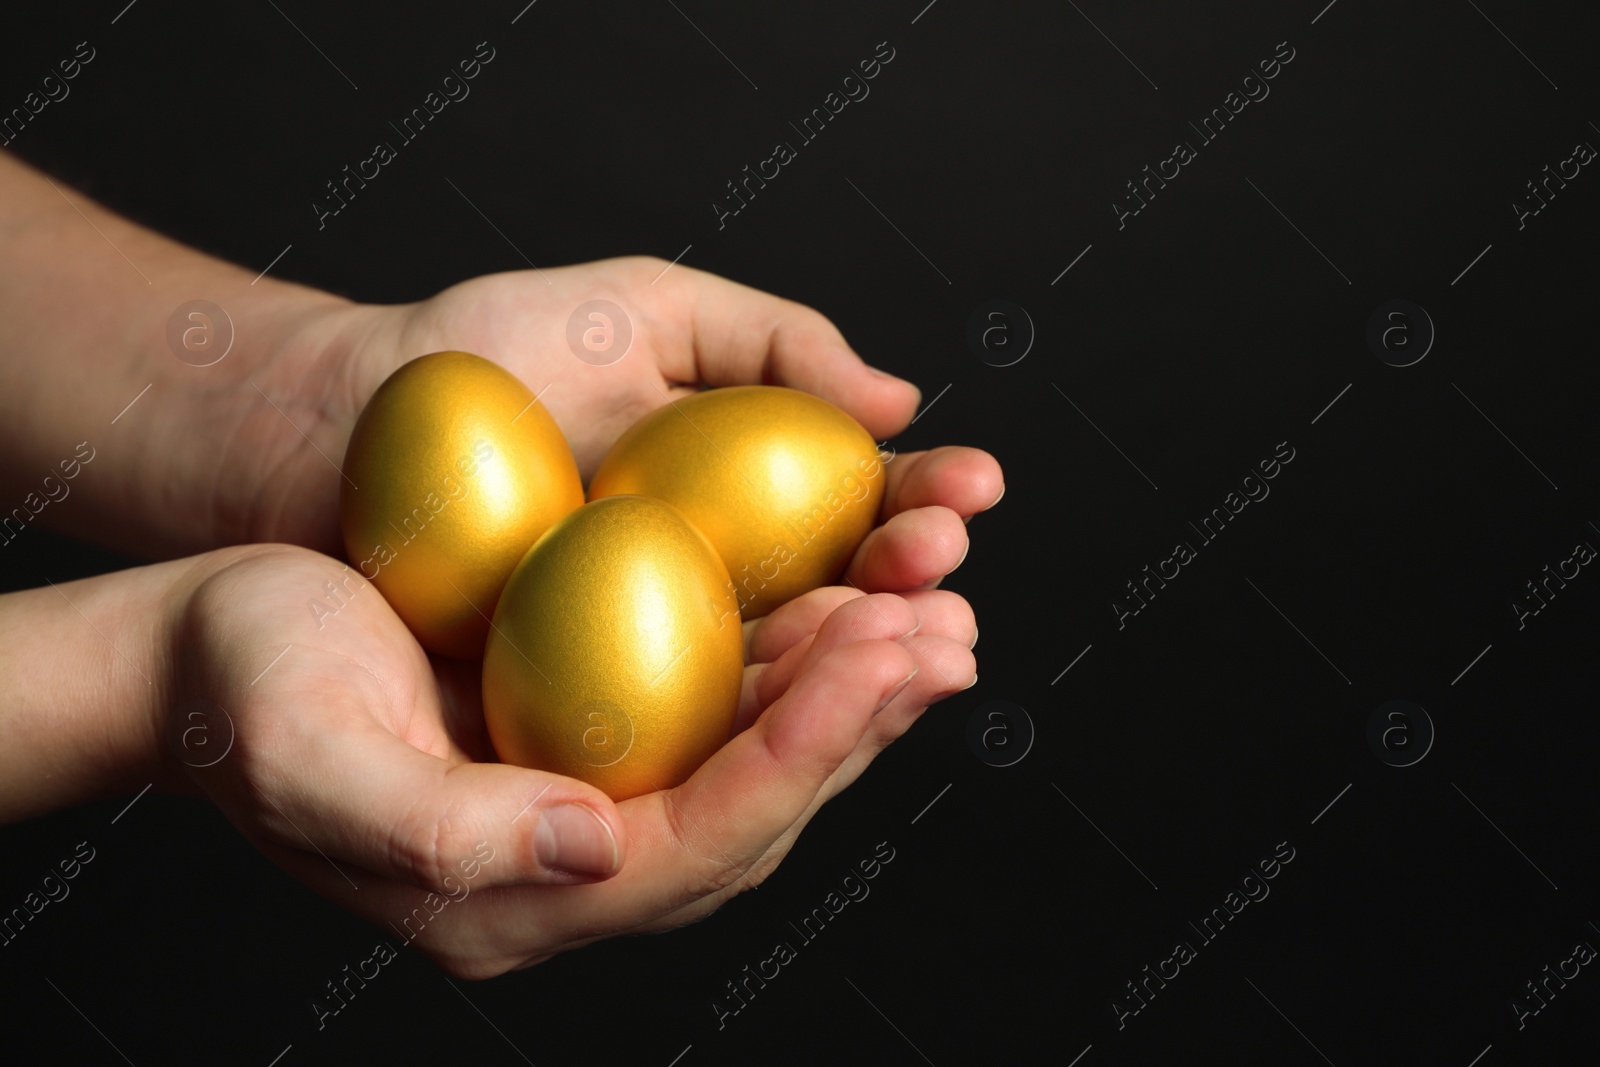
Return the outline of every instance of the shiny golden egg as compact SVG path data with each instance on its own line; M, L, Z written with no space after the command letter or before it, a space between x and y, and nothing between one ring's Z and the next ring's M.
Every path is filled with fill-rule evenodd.
M529 551L512 574L499 601L483 661L482 704L490 739L503 762L554 772L587 781L618 800L681 784L730 737L742 685L743 639L737 605L726 570L713 547L676 509L655 499L623 495L588 503L559 522Z
M489 360L463 352L438 352L406 362L379 386L356 421L344 458L340 513L347 557L379 590L428 651L459 658L480 658L501 588L529 547L554 523L583 504L581 481L572 452L556 423L521 379Z
M837 580L876 520L888 475L874 440L850 415L814 395L779 386L737 386L704 391L656 409L623 434L605 457L589 485L590 500L626 493L654 497L675 505L716 547L733 581L744 618L757 618L804 592Z

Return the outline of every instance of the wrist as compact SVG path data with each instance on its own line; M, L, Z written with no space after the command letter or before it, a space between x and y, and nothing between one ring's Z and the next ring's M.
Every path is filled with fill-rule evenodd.
M0 749L0 821L16 820L110 796L135 794L151 786L161 791L196 793L174 754L174 699L179 625L189 598L205 579L249 549L228 550L0 596L0 678L4 678L9 698L0 708L0 724L8 741Z
M137 556L171 558L286 531L280 538L329 548L328 527L291 529L291 519L310 505L284 489L265 501L262 490L297 474L324 504L339 478L301 435L301 429L336 464L364 393L351 384L358 372L335 359L383 309L362 308L341 297L274 278L195 251L128 221L0 152L0 399L0 492L10 504L23 503L0 538L7 543L34 522Z
M252 347L211 397L199 392L192 401L212 440L221 442L202 478L209 492L206 502L207 537L202 547L273 542L299 545L342 556L338 522L338 500L343 454L357 415L387 371L374 365L374 354L388 349L383 339L400 308L359 304L306 289L304 298L279 304L257 318Z

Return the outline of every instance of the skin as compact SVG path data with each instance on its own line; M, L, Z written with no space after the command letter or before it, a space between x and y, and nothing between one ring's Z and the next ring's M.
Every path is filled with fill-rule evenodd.
M667 929L696 919L770 875L816 810L849 784L931 704L974 684L976 625L967 601L935 586L966 557L966 523L1004 492L999 465L983 451L955 447L898 455L889 465L885 509L837 587L816 590L745 626L748 665L735 737L683 785L616 804L581 781L495 763L481 724L477 665L429 658L375 590L339 561L337 461L367 396L407 358L457 348L500 361L537 391L569 440L586 479L618 435L647 411L700 387L762 382L808 389L847 410L881 441L904 428L921 402L914 385L870 369L817 311L690 268L641 257L472 278L416 305L362 305L217 261L141 228L0 153L0 500L19 502L85 438L96 457L35 522L164 562L0 597L0 676L12 698L0 705L0 816L13 821L92 799L156 788L210 798L254 844L292 875L375 924L392 926L437 894L458 899L479 841L495 850L469 881L474 906L441 909L414 942L452 975L483 979L613 934ZM237 339L221 363L197 368L174 357L164 338L172 309L200 296L227 308ZM634 323L633 345L621 362L597 368L570 355L564 333L573 307L597 297L622 305ZM540 849L575 812L590 830L559 855ZM346 606L320 624L305 607L333 582Z

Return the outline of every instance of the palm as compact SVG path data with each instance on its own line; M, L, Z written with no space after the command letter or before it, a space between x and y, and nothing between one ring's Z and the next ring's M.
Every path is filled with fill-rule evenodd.
M766 876L816 809L843 788L932 701L959 688L970 672L971 612L960 598L943 592L869 598L849 589L818 589L749 628L747 682L740 710L740 735L682 786L615 805L579 781L494 763L482 733L476 664L429 659L375 590L325 556L271 545L238 550L238 558L203 584L189 603L179 663L179 696L214 695L232 729L232 744L222 758L185 759L195 779L252 841L294 876L381 925L426 904L425 888L448 896L468 881L455 870L477 841L491 842L505 859L470 888L502 887L476 907L443 912L416 942L449 969L472 977L496 973L620 931L667 928L693 919ZM607 811L630 858L617 875L575 897L561 884L529 884L526 828L558 801ZM870 703L911 661L933 666L874 716ZM780 786L767 782L775 761L785 768ZM332 615L310 608L317 603L339 605Z
M465 664L431 661L373 586L352 570L318 554L278 547L243 549L238 560L206 584L192 606L182 665L195 691L215 694L234 726L238 751L250 759L270 731L280 727L285 714L314 706L330 736L353 729L377 728L403 740L415 749L455 763L481 753L481 729L472 728L477 679ZM250 605L246 616L236 604Z
M418 307L403 336L406 355L450 348L470 351L501 363L526 382L556 419L572 447L585 482L618 436L643 414L692 389L700 379L696 369L691 304L683 299L671 271L654 282L651 260L629 258L570 267L484 276L456 285ZM631 341L625 354L612 353L587 363L573 352L567 338L569 320L583 304L602 299L623 308L627 323L614 323L614 341L631 332Z

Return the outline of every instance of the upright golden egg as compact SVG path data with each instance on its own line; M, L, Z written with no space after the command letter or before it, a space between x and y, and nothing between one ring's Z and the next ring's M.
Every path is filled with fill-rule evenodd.
M780 386L737 386L704 391L656 409L623 434L604 459L589 485L590 500L626 493L650 496L672 503L713 543L729 571L745 618L757 618L798 595L836 580L876 520L888 476L873 439L850 415L816 396Z
M438 352L412 360L393 372L373 394L356 422L344 458L341 497L342 531L349 560L375 585L428 651L460 658L480 658L501 588L525 552L553 523L583 504L582 485L571 450L553 419L521 380L492 361L463 352Z
M743 666L742 627L726 569L710 544L678 511L661 501L635 496L618 496L586 504L556 524L521 560L502 593L483 661L482 705L490 739L502 761L583 779L618 800L679 785L729 738L740 698Z

